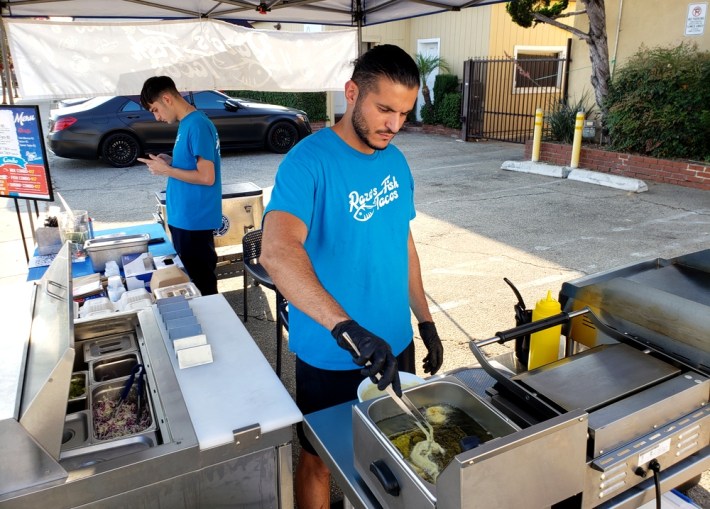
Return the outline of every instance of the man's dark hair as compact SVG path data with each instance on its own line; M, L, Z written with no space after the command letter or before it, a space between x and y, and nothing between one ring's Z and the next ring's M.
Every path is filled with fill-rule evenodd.
M143 85L140 97L141 104L145 109L149 109L149 105L156 101L162 94L167 93L174 95L180 95L173 80L167 76L156 76L147 79Z
M397 46L387 44L374 47L359 57L354 63L354 69L351 79L356 83L363 93L367 94L377 86L377 82L380 77L385 77L396 83L403 85L408 88L414 88L420 86L420 77L418 68L411 56Z

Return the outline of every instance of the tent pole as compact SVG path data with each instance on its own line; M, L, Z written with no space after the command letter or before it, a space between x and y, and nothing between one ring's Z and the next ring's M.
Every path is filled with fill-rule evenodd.
M362 54L362 21L358 20L357 32L358 56L359 58Z
M4 23L0 18L0 46L2 54L2 59L3 71L6 85L4 90L7 92L8 100L10 105L14 105L14 98L12 82L12 74L9 67L8 50L6 43L7 39Z
M358 57L362 56L362 37L363 19L364 17L362 7L362 0L356 0L356 8L355 15L357 27L357 40L358 48L357 46Z

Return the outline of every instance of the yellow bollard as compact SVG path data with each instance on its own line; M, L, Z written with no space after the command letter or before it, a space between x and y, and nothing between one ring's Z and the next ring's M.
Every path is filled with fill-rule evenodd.
M534 130L534 134L532 150L532 162L539 162L541 142L543 121L543 112L541 108L537 108L535 115Z
M576 116L575 127L572 149L571 161L570 168L578 168L581 149L582 133L585 116L583 112L578 112Z

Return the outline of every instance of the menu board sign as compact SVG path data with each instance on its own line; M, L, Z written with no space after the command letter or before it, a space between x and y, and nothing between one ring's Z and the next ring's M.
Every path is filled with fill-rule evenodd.
M38 106L22 105L0 105L0 197L32 199L36 200L53 201L53 194L41 126Z

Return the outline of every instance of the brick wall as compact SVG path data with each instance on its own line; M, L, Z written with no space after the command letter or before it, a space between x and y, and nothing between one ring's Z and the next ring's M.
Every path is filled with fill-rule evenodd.
M442 125L422 124L418 125L407 123L402 127L402 131L423 133L428 134L433 134L451 137L454 138L460 138L461 129L455 129L446 127Z
M580 155L579 168L629 177L649 181L667 183L706 190L710 190L710 164L660 159L651 157L614 152L592 148L582 147ZM543 142L540 151L540 161L561 166L569 166L571 159L571 145ZM525 159L530 160L532 152L532 143L530 139L525 146Z
M323 121L312 121L310 122L313 133L321 129L325 128L327 122Z

